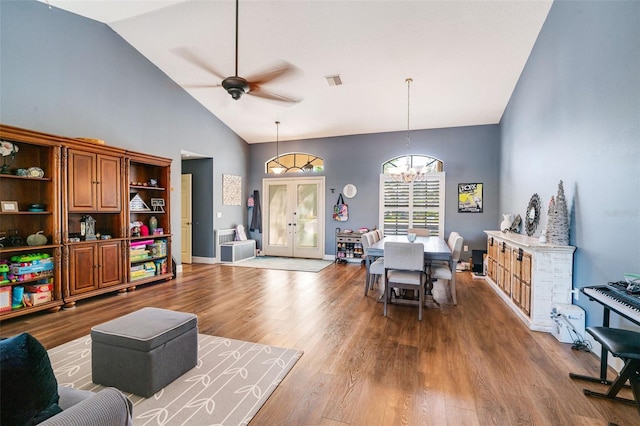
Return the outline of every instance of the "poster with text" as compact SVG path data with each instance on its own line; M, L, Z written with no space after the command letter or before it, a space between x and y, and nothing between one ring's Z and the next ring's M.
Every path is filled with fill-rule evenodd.
M483 213L483 183L458 183L458 213Z

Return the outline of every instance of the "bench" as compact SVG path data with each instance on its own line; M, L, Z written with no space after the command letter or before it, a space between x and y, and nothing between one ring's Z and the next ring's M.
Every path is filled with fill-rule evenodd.
M256 240L243 240L241 241L231 241L220 244L220 262L227 263L234 263L243 260L254 258L256 254Z

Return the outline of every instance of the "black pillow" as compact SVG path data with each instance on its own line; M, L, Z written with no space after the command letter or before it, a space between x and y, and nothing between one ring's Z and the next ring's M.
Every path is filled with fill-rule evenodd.
M46 349L34 337L27 333L23 333L16 336L0 341L0 422L3 426L16 425L35 425L62 411L58 404L59 398L57 384Z

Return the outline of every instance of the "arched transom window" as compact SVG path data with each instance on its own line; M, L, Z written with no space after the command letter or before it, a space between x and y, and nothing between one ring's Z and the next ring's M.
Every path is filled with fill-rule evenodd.
M386 162L382 166L382 170L383 174L391 174L392 170L405 167L408 161L411 168L418 170L424 173L434 173L443 171L443 163L442 161L432 157L423 155L410 155L406 156L402 156L394 158Z
M298 173L322 172L324 169L324 163L323 159L312 154L296 152L285 154L272 158L265 163L265 170L267 174Z

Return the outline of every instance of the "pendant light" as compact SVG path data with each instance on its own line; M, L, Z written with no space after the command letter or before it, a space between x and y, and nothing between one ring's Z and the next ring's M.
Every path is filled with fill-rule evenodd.
M283 173L286 169L279 161L279 127L280 123L279 121L275 121L276 127L276 132L277 136L276 143L276 151L277 153L276 158L274 162L275 162L277 166L271 168L274 174L279 174Z
M413 81L411 77L406 79L407 87L407 128L406 143L407 151L406 164L402 167L397 167L390 172L392 179L397 182L410 183L416 181L423 181L427 176L419 170L417 170L411 166L410 136L410 86Z

